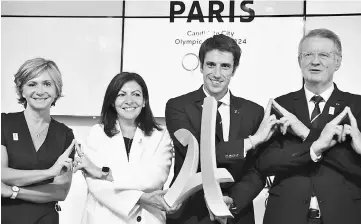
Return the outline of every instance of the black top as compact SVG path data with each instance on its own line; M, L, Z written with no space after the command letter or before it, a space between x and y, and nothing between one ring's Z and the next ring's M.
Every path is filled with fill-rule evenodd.
M22 170L31 170L35 169L40 170L47 169L51 167L70 144L74 138L72 130L63 124L51 119L47 135L43 143L36 152L23 112L3 114L1 114L1 144L7 148L8 160L9 167ZM13 224L22 224L45 223L49 223L49 216L55 215L55 219L59 219L54 207L57 201L46 203L34 203L18 199L2 198L1 203L2 216L1 217L2 223ZM33 185L48 184L54 180L50 179ZM69 157L74 158L74 150ZM54 220L54 216L50 219ZM50 223L58 223L56 221Z
M129 161L129 155L133 139L127 138L128 137L123 137L124 139L125 146L127 154L128 159Z

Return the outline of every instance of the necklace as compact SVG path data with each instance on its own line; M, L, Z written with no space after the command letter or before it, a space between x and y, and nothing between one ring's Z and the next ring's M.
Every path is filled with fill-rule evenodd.
M42 130L37 133L34 133L33 131L32 135L38 138L39 138L45 134L45 132L46 134L49 127L49 124L47 124L43 130Z
M48 129L49 125L45 125L47 126L40 132L34 135L37 137L38 138L44 134Z
M40 127L38 128L33 127L35 126L33 122L32 123L30 118L29 120L28 114L25 110L24 113L25 119L28 125L29 130L32 137L35 138L33 137L39 138L47 133L47 131L49 127L50 123L50 119L46 122L42 124L46 124L44 125L40 125ZM40 131L37 131L41 128L42 128L41 126L45 127ZM45 120L47 120L46 118Z

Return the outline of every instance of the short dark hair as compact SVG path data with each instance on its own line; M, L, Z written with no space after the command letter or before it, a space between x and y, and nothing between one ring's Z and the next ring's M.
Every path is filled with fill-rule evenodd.
M155 120L149 104L149 96L148 89L145 82L141 76L135 73L121 72L114 77L109 84L105 93L102 107L100 123L104 125L104 131L108 137L112 137L120 132L116 128L116 123L118 116L114 104L120 90L126 82L134 81L140 85L142 89L143 96L145 104L135 121L137 126L143 131L146 136L150 136L154 129L161 130L160 126Z
M299 53L301 53L301 46L304 40L308 38L314 37L318 37L325 38L329 39L334 42L334 44L337 50L337 52L335 52L337 55L342 56L342 47L340 39L338 35L336 35L333 31L323 28L318 29L310 30L301 40L299 44Z
M223 34L217 34L219 35L214 35L214 36L205 40L202 44L199 51L199 58L201 66L201 68L203 68L205 56L207 52L214 50L218 50L222 52L228 52L232 53L233 57L234 65L233 71L238 67L241 54L241 49L235 40Z
M48 72L49 75L54 82L57 96L52 103L52 106L54 106L56 102L62 95L62 90L63 84L62 77L60 71L55 62L41 58L35 58L27 60L23 63L14 76L15 77L14 81L16 86L16 90L18 97L18 103L23 105L26 109L27 103L26 99L22 95L23 90L23 86L30 80L36 78L44 72Z

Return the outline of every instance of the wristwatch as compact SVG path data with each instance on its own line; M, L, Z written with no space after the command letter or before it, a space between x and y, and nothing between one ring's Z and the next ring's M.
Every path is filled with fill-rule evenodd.
M101 169L102 173L101 179L102 177L102 179L106 179L109 174L110 170L110 168L108 167L104 167L106 166L102 167L102 171Z
M14 185L13 187L12 185L12 190L13 192L10 198L13 199L15 199L16 198L18 194L20 189L18 189L20 188Z
M232 212L230 213L237 214L240 212L237 212L237 207L233 202L230 206L229 210Z

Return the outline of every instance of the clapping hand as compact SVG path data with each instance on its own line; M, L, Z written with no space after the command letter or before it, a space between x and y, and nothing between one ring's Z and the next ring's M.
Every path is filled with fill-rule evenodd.
M64 152L57 160L51 168L49 168L49 172L50 172L53 177L64 174L66 172L70 171L72 168L72 159L68 157L72 152L74 149L74 145L76 144L76 140L74 138L72 142L69 146Z
M280 129L282 134L285 135L288 131L292 134L299 137L303 140L306 139L310 131L296 116L288 111L280 105L274 100L272 101L275 108L277 110L284 116L279 119Z
M344 116L348 116L350 121L350 125L346 124L343 125L343 128L341 136L341 141L345 141L347 136L350 136L351 138L351 145L355 152L361 155L361 133L359 129L358 128L357 121L352 113L350 108L347 109L347 114Z

